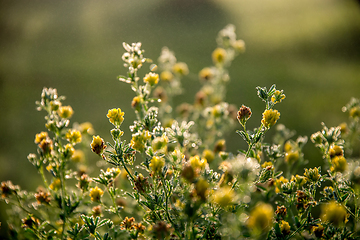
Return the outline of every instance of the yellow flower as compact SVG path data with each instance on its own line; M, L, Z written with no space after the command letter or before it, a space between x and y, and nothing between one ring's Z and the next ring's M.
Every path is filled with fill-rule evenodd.
M264 231L268 231L271 228L273 219L274 212L272 206L269 204L264 203L260 203L251 211L247 224L248 228L251 229L257 233Z
M288 235L290 232L290 227L289 223L283 220L282 220L279 225L281 231L283 235Z
M143 131L141 132L139 134L139 132L132 135L131 143L131 147L136 150L138 151L142 151L145 147L146 142L151 138L149 131Z
M321 238L323 236L324 228L321 224L316 225L318 226L313 226L312 229L311 229L313 233L314 233L317 238Z
M360 116L360 106L354 106L356 107L352 107L349 112L350 117L355 118L359 118Z
M215 156L214 152L209 149L205 149L202 154L202 157L208 161L206 162L210 162L209 163L213 161L215 157Z
M262 124L267 128L273 127L272 126L276 123L280 116L280 114L277 110L269 109L270 110L265 110L263 113Z
M58 111L60 117L63 118L70 118L73 114L73 110L71 106L61 106Z
M346 159L342 156L335 156L331 161L332 165L330 169L333 172L344 172L347 168L347 163Z
M116 108L108 110L107 118L108 116L110 123L112 123L115 127L119 127L122 123L124 119L124 112L122 112L120 108Z
M80 143L82 140L82 136L80 132L81 131L75 130L69 130L65 135L65 137L69 142L73 144Z
M89 196L91 197L91 201L95 202L99 202L101 197L104 193L102 189L101 189L96 186L95 188L91 188L90 191L90 192Z
M38 134L36 134L35 141L36 144L38 144L43 140L47 138L48 138L48 133L46 132L41 132Z
M215 65L216 64L223 64L225 62L226 56L227 54L225 49L221 48L217 48L213 51L212 55L212 59Z
M118 168L114 168L114 167L112 168L107 168L106 174L107 176L111 176L111 178L116 178L121 172L122 171Z
M345 208L341 205L334 201L332 201L322 206L321 210L322 210L321 218L323 221L327 221L334 224L336 226L340 225L341 223L345 223L347 220L347 212Z
M285 162L290 163L288 164L293 164L295 162L299 159L299 152L297 151L289 151L291 152L286 152L285 155Z
M82 162L84 161L85 157L84 152L81 150L75 150L74 154L71 156L71 160L77 163Z
M270 167L268 166L273 166L273 163L269 161L265 162L260 166L263 168Z
M305 176L307 181L309 181L316 182L320 177L319 170L318 168L314 168L312 169L305 169L305 171L304 176Z
M141 109L139 109L141 101L141 98L139 96L135 96L137 97L134 97L131 103L131 106L135 109L139 111Z
M162 73L161 71L160 78L161 80L167 82L168 82L172 81L173 77L174 77L172 73L169 71L163 71Z
M58 178L56 178L56 180L55 178L49 186L49 188L56 191L57 190L61 188L61 180Z
M168 138L164 135L160 137L156 137L152 142L152 147L155 152L157 151L164 152L165 152L167 148Z
M164 166L165 162L164 158L155 156L151 159L151 161L149 165L154 173L157 174L161 173L162 169Z
M212 69L208 67L207 67L203 69L199 72L199 77L201 80L208 81L214 76Z
M296 186L299 188L303 186L306 182L307 181L306 177L298 175L294 175L296 176L292 176L290 181L295 182Z
M282 89L281 91L277 90L276 90L274 94L272 95L271 100L274 104L281 102L285 97L285 94L284 96Z
M336 156L343 156L343 150L340 146L336 145L333 145L329 150L329 154L330 158L334 158Z
M190 72L189 71L187 64L183 62L179 62L175 64L174 65L172 69L173 72L179 75L186 75Z
M91 147L93 152L97 154L102 154L105 149L107 146L105 144L104 140L99 136L93 136L93 139L90 145Z
M275 181L275 185L276 189L275 187L275 192L278 193L282 190L281 189L282 184L287 183L290 181L282 176L279 177L281 178L279 178Z
M143 79L145 83L149 83L151 86L156 85L159 81L159 75L155 73L151 72L147 74L146 74L144 78Z
M83 122L85 123L81 123L79 126L81 133L85 134L85 133L89 134L93 134L94 132L93 125L89 122Z
M201 159L200 161L200 157L198 155L194 155L196 156L190 157L189 162L191 166L195 169L204 169L207 163L206 159Z
M64 153L65 157L70 157L74 154L75 150L72 144L69 143L65 145Z
M245 52L245 42L243 40L239 39L240 40L233 41L231 44L234 49L238 52L241 53Z
M225 207L231 204L235 199L235 194L232 188L228 186L224 186L214 192L212 196L212 201L217 204L224 208Z
M195 186L196 193L202 200L206 200L206 196L208 191L209 184L204 178L200 178L197 182Z

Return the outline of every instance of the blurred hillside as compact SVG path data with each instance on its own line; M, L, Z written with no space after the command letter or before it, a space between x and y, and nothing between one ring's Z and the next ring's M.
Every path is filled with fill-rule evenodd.
M124 126L128 126L135 117L130 105L133 95L129 86L116 80L116 76L126 72L121 59L123 51L122 42L142 42L146 57L157 60L163 45L174 51L178 60L188 63L191 73L183 83L185 94L175 100L177 104L183 101L192 102L199 85L196 74L204 67L211 65L211 53L216 46L215 38L219 30L230 23L236 25L238 37L246 41L246 53L238 57L231 66L227 100L236 105L246 104L253 109L253 126L257 125L263 109L262 102L256 95L255 86L269 86L274 83L286 93L287 99L277 107L281 113L280 122L297 131L299 135L308 135L321 129L320 121L332 127L348 119L340 110L349 101L351 96L360 97L360 7L356 1L344 0L305 0L301 1L269 0L257 1L223 0L171 1L167 0L107 1L10 1L0 0L0 107L1 111L0 126L0 180L10 180L26 189L32 188L40 182L35 170L26 159L27 154L35 151L34 135L44 129L44 113L35 111L35 101L39 99L43 86L57 88L59 94L67 97L65 104L71 105L75 112L71 122L91 121L97 133L108 138L110 127L106 115L108 108L119 107L126 112ZM241 138L234 132L228 136L229 142L228 149L234 151L243 145ZM318 156L309 145L308 158L315 161ZM128 130L124 138L130 136Z

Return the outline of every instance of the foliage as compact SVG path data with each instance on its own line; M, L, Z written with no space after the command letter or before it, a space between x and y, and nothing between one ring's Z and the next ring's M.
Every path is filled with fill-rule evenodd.
M93 135L91 123L75 124L69 127L73 109L69 106L63 106L64 96L58 96L56 89L44 88L37 109L46 112L46 131L36 134L37 154L29 154L28 159L38 170L44 185L39 187L36 192L26 192L9 182L1 182L2 199L12 206L8 223L9 237L15 239L41 238L40 239L241 239L293 239L358 239L360 165L350 156L359 138L360 101L354 98L342 109L350 115L350 123L328 128L324 123L322 130L312 135L310 139L321 151L325 165L313 168L305 168L308 162L301 150L309 138L300 136L294 140L294 133L281 124L275 126L280 117L280 112L273 108L285 98L285 94L274 86L257 88L257 95L266 104L258 127L252 130L247 129L247 123L252 117L252 110L243 104L239 109L223 101L227 92L225 86L229 79L227 69L235 57L246 49L244 42L236 38L234 26L230 25L220 31L217 40L218 47L212 52L213 66L202 69L198 76L203 85L196 95L194 104L185 103L174 109L171 99L182 92L181 79L190 73L188 67L184 62L178 62L173 52L164 47L156 65L145 56L140 43L123 44L126 52L121 56L128 71L127 75L119 76L120 81L130 85L135 94L131 104L138 117L130 127L132 138L127 141L122 139L124 114L120 108L109 109L107 116L114 129L110 130L112 142L106 142L102 137ZM234 127L237 120L242 128L237 132L249 147L236 153L227 152L223 135ZM100 157L99 166L108 165L106 171L102 169L95 177L90 177L91 168L84 168L86 153L89 149ZM138 69L150 62L150 72L140 79ZM274 127L276 132L272 143L265 142L265 134Z

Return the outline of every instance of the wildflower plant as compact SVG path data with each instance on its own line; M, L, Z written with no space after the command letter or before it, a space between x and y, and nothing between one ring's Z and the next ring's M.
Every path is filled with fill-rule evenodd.
M229 77L227 70L234 58L245 50L245 41L237 39L234 26L230 25L221 30L217 38L217 46L212 54L213 66L204 67L198 74L202 87L196 94L194 103L185 103L175 107L171 101L174 96L182 93L181 81L190 71L186 64L177 60L173 51L163 47L157 65L144 55L141 43L123 44L125 51L122 58L128 73L118 77L122 84L129 84L134 94L131 105L137 115L129 129L123 126L125 114L120 107L109 109L106 116L112 127L109 138L95 135L90 123L74 124L70 128L70 120L75 111L69 106L63 106L64 97L58 95L56 89L44 88L37 109L45 112L45 130L35 135L36 153L29 154L28 159L37 169L44 183L34 192L28 192L8 181L1 183L0 193L3 200L12 206L8 213L8 237L14 239L239 239L356 239L359 235L359 222L360 166L353 154L359 140L360 101L354 98L342 109L349 114L350 123L328 128L324 123L322 130L312 135L310 139L320 151L324 162L321 166L309 168L302 149L309 138L300 136L294 139L295 133L280 123L280 112L274 107L286 98L284 92L273 85L269 87L257 87L257 94L265 106L261 116L254 116L250 107L239 103L239 108L224 101ZM227 151L224 133L236 126L237 121L239 140L247 142L247 148L234 153ZM85 167L89 151L97 155L100 168L97 174ZM150 71L139 77L139 69L149 64ZM248 121L258 121L258 128L248 129ZM269 130L274 132L272 142L264 137ZM125 131L131 131L131 139L122 139Z

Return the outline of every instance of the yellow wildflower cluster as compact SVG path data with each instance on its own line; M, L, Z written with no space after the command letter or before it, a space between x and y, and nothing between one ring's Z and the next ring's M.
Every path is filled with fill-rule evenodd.
M330 167L330 171L335 172L344 172L347 168L347 162L344 156L343 155L343 150L340 146L336 145L333 145L329 150L329 158L330 156L332 166Z
M213 202L221 206L221 207L225 207L231 204L235 199L235 194L233 190L230 186L225 186L220 188L213 193L211 197L212 202Z
M212 69L208 67L204 68L199 72L199 77L201 80L208 81L213 78L214 74Z
M214 63L214 64L219 65L217 64L221 65L226 61L227 53L225 49L221 48L217 48L213 51L212 55L212 59Z
M274 94L272 95L271 100L274 104L279 103L285 98L285 95L283 94L283 90L279 91L281 90L276 90Z
M280 114L277 110L269 109L270 110L265 110L262 115L263 115L262 121L261 121L263 125L267 128L273 127L272 126L276 123L280 116Z
M291 140L288 140L285 144L284 146L285 156L284 158L285 162L291 165L292 164L299 160L300 157L299 148L295 142Z
M206 200L206 199L208 192L209 184L206 179L202 178L201 178L196 182L195 186L195 190L198 197L199 196L202 200Z
M147 131L142 131L140 134L139 132L132 135L131 143L131 147L136 150L138 151L142 151L145 147L146 142L151 138L150 132L146 130Z
M247 224L248 228L252 230L256 233L258 233L262 231L267 231L271 228L273 219L274 212L272 206L269 204L264 203L260 203L251 211Z
M282 184L287 183L290 181L282 176L279 177L281 178L278 178L275 182L275 191L276 193L280 193L281 192L281 188Z
M179 62L175 64L174 63L174 67L173 65L172 71L176 74L183 76L187 75L189 74L189 70L187 64L183 62Z
M35 143L38 144L43 140L47 139L48 137L48 133L46 132L41 132L38 134L36 134L35 139Z
M174 77L172 73L169 71L163 71L162 73L161 71L160 78L161 80L165 82L170 82L172 81Z
M108 112L107 117L109 118L109 122L113 124L115 127L119 127L122 123L124 119L124 112L122 112L120 108L109 109Z
M96 202L100 202L101 195L102 196L104 193L104 191L98 187L97 186L94 188L92 188L91 187L90 192L89 196L91 197L91 201Z
M61 118L66 118L64 119L70 118L73 114L73 110L71 106L62 106L58 109L58 113Z
M215 159L215 155L213 151L209 149L205 149L202 154L202 156L205 160L206 159L207 162L210 163Z
M75 151L71 157L71 160L77 163L82 162L84 161L85 157L85 155L83 151L81 150L75 150Z
M147 74L146 74L144 78L143 77L143 81L146 83L148 83L152 86L156 85L159 81L159 75L155 73L151 72Z
M313 168L311 169L305 169L305 171L304 176L305 176L307 181L316 182L320 177L321 176L319 172L319 168Z
M68 158L70 157L74 154L75 150L72 144L69 143L65 145L64 151L64 155L67 159Z
M200 170L204 169L207 164L207 160L205 159L199 159L201 158L197 155L196 155L192 157L190 157L189 162L192 167L196 170Z
M156 175L160 173L161 173L163 166L164 168L165 162L164 158L156 156L154 156L151 160L151 161L149 165L155 175Z
M61 180L59 178L55 178L49 186L49 188L55 191L61 188Z
M67 139L70 143L74 144L79 143L82 141L82 136L80 131L76 130L69 130L65 135L66 141Z
M336 226L337 226L343 223L346 223L347 219L347 214L348 216L346 209L340 204L334 201L332 201L322 206L322 212L321 217L323 221L332 223L333 224Z
M169 141L167 137L167 136L164 135L160 137L156 137L152 142L152 147L155 152L157 151L162 152L166 152L167 148L167 145Z

